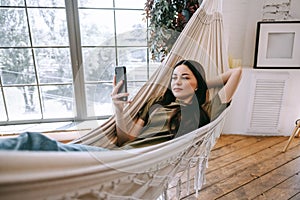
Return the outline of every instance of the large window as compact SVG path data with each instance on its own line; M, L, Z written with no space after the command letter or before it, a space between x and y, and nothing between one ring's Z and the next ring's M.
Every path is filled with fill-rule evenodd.
M112 114L112 109L110 95L112 88L112 83L114 67L118 65L126 65L128 70L129 92L133 95L148 78L155 68L157 64L149 62L149 54L147 46L147 23L144 19L143 10L144 2L140 0L107 0L103 1L87 0L36 0L1 0L0 5L0 33L1 37L0 44L0 124L13 124L45 121L83 120L107 117Z

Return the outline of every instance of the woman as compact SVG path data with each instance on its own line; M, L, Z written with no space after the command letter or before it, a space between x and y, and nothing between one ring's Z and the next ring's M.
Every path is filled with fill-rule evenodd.
M219 79L206 82L204 70L200 64L191 60L183 60L175 65L172 75L169 88L163 96L154 99L150 99L128 126L123 116L124 101L118 100L124 96L128 96L128 93L117 93L123 82L117 84L114 80L114 89L112 93L112 98L115 109L118 144L120 146L139 147L164 141L183 135L200 127L208 123L219 115L228 105L238 85L241 75L241 70L240 68L229 71L221 75ZM223 87L211 101L206 102L206 96L208 88Z
M123 112L124 107L127 102L121 101L119 98L130 95L127 93L117 93L123 82L117 84L114 77L114 87L112 93L112 99L115 110L117 139L118 137L117 145L123 148L141 147L147 145L158 143L169 140L175 137L179 137L208 123L224 110L230 102L236 88L240 79L241 73L241 69L231 70L221 75L220 81L212 81L206 82L204 70L200 64L194 61L188 60L181 60L174 68L171 79L169 89L160 97L154 98L149 100L138 113L128 126L124 117ZM103 151L103 148L77 144L63 144L38 133L25 133L16 138L0 140L0 149L11 150L60 151ZM208 88L221 86L225 85L216 96L210 101L206 102L206 94Z

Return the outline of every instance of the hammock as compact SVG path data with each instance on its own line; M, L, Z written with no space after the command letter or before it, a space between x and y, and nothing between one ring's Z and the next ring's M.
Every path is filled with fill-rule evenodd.
M200 190L204 182L204 173L207 163L209 154L217 139L221 133L225 118L230 108L228 108L212 122L200 128L185 135L166 142L141 148L128 150L115 150L99 152L0 152L0 193L1 199L40 199L44 198L55 199L155 199L159 198L175 197L179 198L183 194L182 188L186 188L184 193L189 194ZM129 117L137 113L141 106L151 97L162 94L168 85L169 81L166 77L171 77L172 68L180 59L191 59L200 62L205 68L208 78L225 71L228 67L222 30L221 0L208 0L203 2L201 6L194 14L174 45L169 55L152 77L141 89L126 110L125 114ZM110 148L115 147L116 140L115 131L115 120L113 115L104 124L82 137L72 142ZM177 192L172 192L173 187ZM194 184L190 181L194 178Z

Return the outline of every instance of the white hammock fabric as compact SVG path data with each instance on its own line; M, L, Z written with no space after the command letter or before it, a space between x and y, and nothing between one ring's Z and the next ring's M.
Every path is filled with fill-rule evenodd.
M8 152L0 151L0 193L1 199L116 199L155 199L159 197L166 197L174 196L178 198L183 194L181 187L188 188L184 193L198 192L204 182L204 174L209 154L217 139L221 133L226 115L229 109L228 107L217 119L203 127L181 137L156 145L130 150L115 150L100 152ZM149 98L163 93L168 85L169 81L166 77L171 77L172 68L180 59L190 59L198 61L206 68L206 72L209 78L226 70L228 66L222 30L221 0L210 0L204 1L191 19L173 47L170 54L144 87L140 90L131 104L127 107L126 114L130 119ZM114 147L116 139L114 115L104 124L83 137L72 142L105 147ZM175 186L177 193L166 192L171 185ZM194 176L194 185L189 181ZM195 174L189 169L196 168Z
M177 194L180 195L180 179L189 179L195 175L194 184L187 181L186 186L194 186L194 189L185 193L200 189L205 180L203 176L207 163L208 156L216 140L220 135L228 107L216 120L205 126L186 135L167 142L152 146L124 151L88 152L27 152L23 153L15 152L0 152L1 163L0 164L1 177L0 182L0 191L1 199L17 200L21 199L116 199L120 200L125 199L156 199L168 189L168 184L173 182L175 186L178 184ZM196 173L188 173L193 166L197 168ZM177 172L185 172L185 177Z

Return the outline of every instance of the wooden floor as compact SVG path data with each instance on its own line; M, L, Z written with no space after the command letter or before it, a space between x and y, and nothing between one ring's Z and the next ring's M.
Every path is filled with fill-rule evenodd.
M182 198L185 200L190 200L194 199L203 200L217 199L226 200L239 200L248 199L267 200L271 199L278 200L300 200L300 138L295 138L286 152L282 154L282 150L286 143L289 137L265 137L249 136L223 135L218 141L211 154L209 162L209 166L206 172L206 184L204 185L197 198L193 195Z

